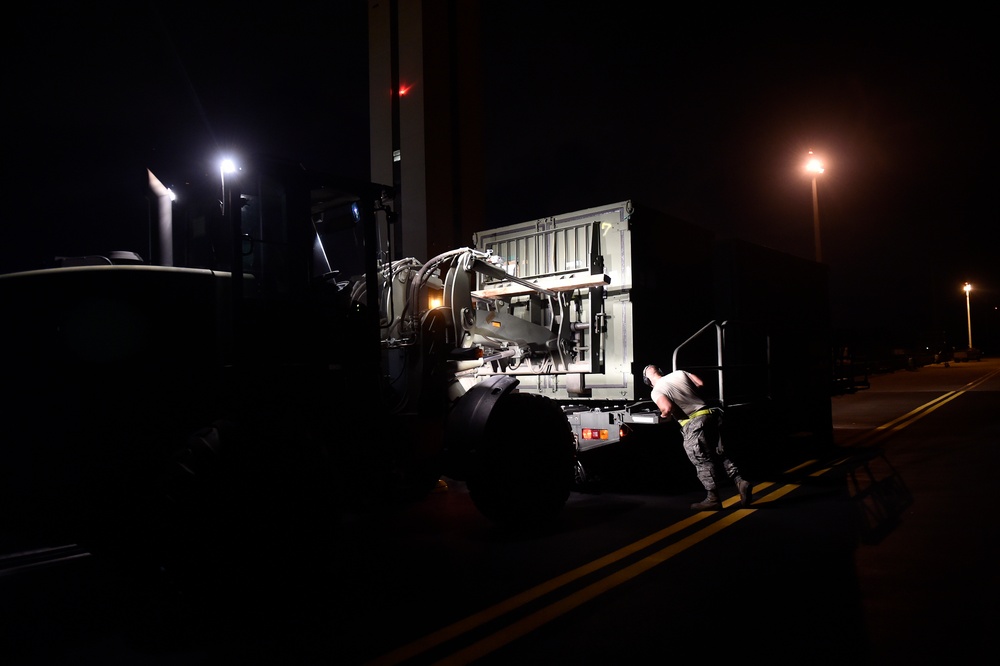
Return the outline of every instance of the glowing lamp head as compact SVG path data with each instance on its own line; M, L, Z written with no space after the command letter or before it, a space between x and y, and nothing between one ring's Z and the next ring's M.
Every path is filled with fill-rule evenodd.
M427 305L429 310L433 310L442 306L443 304L443 290L430 288L427 293Z
M805 171L815 174L822 174L825 170L821 161L814 154L812 150L808 151L809 159L805 166Z

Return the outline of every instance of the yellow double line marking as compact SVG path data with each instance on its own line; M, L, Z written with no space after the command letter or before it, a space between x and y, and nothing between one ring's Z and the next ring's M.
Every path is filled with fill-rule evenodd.
M895 419L877 427L873 430L862 433L845 441L844 445L853 446L863 443L867 445L877 443L929 414L968 391L972 390L1000 373L1000 369L994 371L976 380L967 384L961 389L946 393L922 405Z
M752 514L756 509L737 509L697 531L538 610L531 613L437 662L443 665L453 666L470 663L529 633L564 614L636 577ZM702 511L604 556L545 582L368 662L372 666L386 666L399 664L481 627L569 584L650 547L702 521L720 515L713 511ZM872 442L878 441L898 431L996 375L998 370L955 391L947 393L865 434L862 438L870 437ZM756 500L754 504L772 502L796 490L800 486L789 483ZM816 464L817 460L809 460L785 472L794 473ZM755 495L772 486L774 482L762 482L753 487ZM739 501L738 495L723 501L723 508L729 508ZM813 477L829 472L832 466L812 472Z
M755 509L738 509L698 531L648 556L534 612L438 662L451 665L469 663L530 632L577 607L662 563L712 535L754 513ZM462 635L592 573L596 572L684 530L700 521L719 515L716 511L702 511L633 543L516 595L369 662L373 666L384 666L398 664ZM795 484L787 484L766 496L754 501L758 504L773 501L797 488ZM754 493L758 493L773 485L772 481L755 485ZM738 495L722 502L725 509L739 502Z

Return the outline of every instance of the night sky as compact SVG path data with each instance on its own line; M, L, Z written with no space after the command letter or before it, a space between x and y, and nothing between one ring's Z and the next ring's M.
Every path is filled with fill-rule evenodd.
M631 198L729 237L737 237L809 259L813 253L811 187L802 167L809 149L820 155L828 168L818 184L824 260L829 266L834 325L838 327L942 334L956 345L966 340L964 282L973 282L973 332L987 336L976 346L1000 348L1000 272L996 194L996 52L986 16L862 11L793 11L651 10L632 4L486 2L482 38L488 228ZM257 10L246 4L132 3L107 9L19 9L9 18L4 63L8 108L1 272L37 267L53 257L145 246L146 229L111 222L134 214L124 203L146 164L194 174L207 171L222 146L269 153L360 178L368 177L367 2L283 3ZM673 248L663 248L666 267Z

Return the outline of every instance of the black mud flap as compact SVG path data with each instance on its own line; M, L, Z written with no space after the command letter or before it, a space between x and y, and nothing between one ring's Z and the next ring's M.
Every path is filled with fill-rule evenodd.
M447 418L444 434L444 444L446 459L445 472L447 476L460 480L465 480L469 471L470 455L483 439L492 410L500 399L514 390L519 383L518 379L504 375L495 375L474 386L458 400Z
M544 396L529 393L507 392L498 394L483 422L475 425L480 434L473 442L468 456L467 483L471 499L482 514L497 524L517 528L534 528L552 521L563 509L575 481L576 461L574 439L569 423L561 409L554 401Z

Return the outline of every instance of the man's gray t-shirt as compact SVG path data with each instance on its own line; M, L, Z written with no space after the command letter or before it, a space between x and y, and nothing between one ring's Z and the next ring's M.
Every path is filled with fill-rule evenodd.
M654 400L657 393L664 395L686 416L706 407L704 400L698 395L698 388L690 378L687 372L679 370L667 374L656 381L652 388L651 395Z

